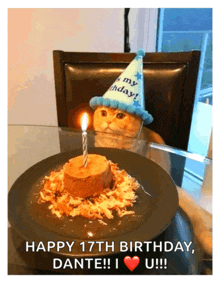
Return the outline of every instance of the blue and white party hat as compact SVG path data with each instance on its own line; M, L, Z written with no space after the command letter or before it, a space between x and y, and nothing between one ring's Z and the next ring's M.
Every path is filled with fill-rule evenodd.
M143 58L145 54L144 50L140 49L137 53L134 59L128 66L125 70L110 87L102 97L93 97L90 101L90 106L94 109L99 106L103 106L113 108L117 108L134 115L138 116L142 119L144 124L148 124L152 122L153 118L144 108L144 88L143 81L144 83L143 72Z

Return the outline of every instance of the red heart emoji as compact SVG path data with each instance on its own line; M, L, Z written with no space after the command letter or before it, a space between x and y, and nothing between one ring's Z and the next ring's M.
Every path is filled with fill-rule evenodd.
M134 256L132 259L130 256L126 256L124 259L124 262L127 267L128 267L130 271L133 271L138 265L140 261L139 257L138 256Z

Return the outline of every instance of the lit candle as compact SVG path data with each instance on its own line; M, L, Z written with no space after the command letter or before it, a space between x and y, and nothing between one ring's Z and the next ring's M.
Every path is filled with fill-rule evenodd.
M84 113L82 118L82 122L81 126L82 130L82 140L83 156L83 166L86 167L87 165L88 154L87 141L87 132L86 132L88 124L88 117L87 113Z

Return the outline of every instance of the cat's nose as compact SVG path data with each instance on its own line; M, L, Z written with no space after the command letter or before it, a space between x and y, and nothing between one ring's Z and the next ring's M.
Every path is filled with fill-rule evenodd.
M108 126L111 122L112 121L107 121Z

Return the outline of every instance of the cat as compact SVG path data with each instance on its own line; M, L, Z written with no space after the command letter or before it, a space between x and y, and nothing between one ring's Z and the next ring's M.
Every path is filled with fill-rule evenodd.
M161 144L165 144L163 138L155 132L145 127L143 131L141 118L130 114L119 109L115 109L102 106L98 106L94 112L93 121L93 126L96 133L95 142L95 147L110 147L124 149L139 153L139 154L143 155L159 164L169 175L170 173L170 156L168 152L161 152L151 149L146 145L150 142ZM211 215L200 208L188 193L187 193L182 189L178 187L177 189L179 197L179 204L189 217L193 226L194 232L198 240L206 254L211 255L212 253L212 233L211 229L212 219Z
M141 154L158 163L164 169L169 173L170 169L170 164L169 153L161 153L148 147L148 143L152 142L161 144L165 144L165 143L161 136L155 132L145 127L142 127L142 121L140 117L130 114L119 109L113 109L108 107L100 106L94 112L93 122L93 126L96 133L95 144L96 147L111 147L116 148L125 149Z
M94 113L93 123L94 129L97 133L96 140L96 146L107 147L112 147L124 149L128 149L132 147L133 139L137 137L142 125L141 118L133 116L118 109L114 109L107 107L100 106L96 109Z

